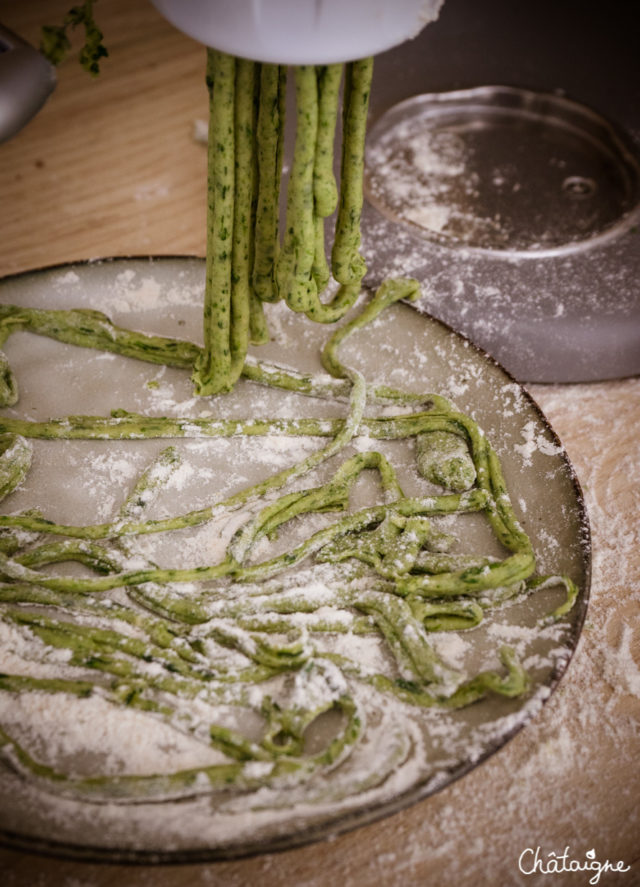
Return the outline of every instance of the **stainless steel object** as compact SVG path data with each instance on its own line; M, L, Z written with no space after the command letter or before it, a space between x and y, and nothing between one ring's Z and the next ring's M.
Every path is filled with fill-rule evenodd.
M640 220L640 164L626 135L591 109L560 96L509 87L479 87L475 89L420 95L393 106L369 131L366 185L368 197L382 214L441 245L502 253L511 257L552 256L600 243L629 230Z
M389 272L418 276L425 288L420 307L455 327L491 353L520 380L540 382L590 381L638 374L640 366L640 119L634 88L639 68L633 37L633 13L624 3L584 11L578 2L514 4L506 0L487 0L480 8L470 0L447 0L437 21L414 41L378 57L374 76L363 233L373 283Z
M39 110L55 87L56 83L55 69L40 52L20 37L0 24L0 142L7 140L17 133Z

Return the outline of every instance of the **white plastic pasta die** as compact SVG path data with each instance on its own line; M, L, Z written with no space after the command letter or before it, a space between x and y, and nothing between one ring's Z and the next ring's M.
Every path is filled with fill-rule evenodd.
M151 0L157 9L176 27L202 43L229 54L264 62L283 64L326 64L347 61L379 53L416 36L426 24L436 19L444 0Z

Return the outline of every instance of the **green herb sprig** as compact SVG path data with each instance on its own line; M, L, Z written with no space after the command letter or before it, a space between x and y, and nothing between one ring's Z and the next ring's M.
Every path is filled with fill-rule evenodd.
M83 68L94 77L100 73L100 60L108 56L108 51L103 43L103 34L96 24L93 12L94 0L86 0L82 4L72 7L65 16L61 25L44 25L42 30L40 50L51 63L57 66L64 60L71 49L71 40L68 33L79 26L84 26L85 36L85 42L79 54L79 60Z

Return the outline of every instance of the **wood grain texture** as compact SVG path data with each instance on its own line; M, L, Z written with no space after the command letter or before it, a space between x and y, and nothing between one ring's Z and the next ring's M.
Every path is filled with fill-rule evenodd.
M39 114L15 137L0 148L0 182L4 224L11 233L0 240L0 274L81 258L110 255L181 254L204 254L205 188L206 154L193 138L194 121L208 116L203 47L171 28L144 0L107 0L97 9L109 51L100 77L93 79L70 57L59 69L58 86ZM36 0L27 4L1 4L1 21L36 45L40 23L61 21L66 4Z
M593 385L533 388L533 392L565 445L583 485L591 517L594 547L593 591L588 620L577 653L557 692L536 719L490 760L438 795L380 822L328 842L272 856L211 865L164 867L103 866L42 858L10 850L0 850L0 882L8 887L122 887L187 887L265 885L272 887L379 887L511 885L583 885L589 879L583 874L525 876L518 871L518 857L528 847L561 853L567 845L576 859L593 847L599 860L624 860L630 871L601 876L600 885L640 885L640 691L637 684L640 664L640 445L640 379ZM207 114L203 48L170 27L146 0L100 0L95 7L110 54L99 79L91 80L72 59L60 66L58 87L44 108L22 132L0 148L0 275L77 259L109 255L204 254L206 150L193 139L194 122ZM37 44L40 25L59 21L68 7L63 0L34 0L24 3L0 1L0 21Z

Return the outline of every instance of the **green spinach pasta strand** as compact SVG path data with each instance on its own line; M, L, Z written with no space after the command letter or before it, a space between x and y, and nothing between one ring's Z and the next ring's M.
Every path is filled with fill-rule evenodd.
M235 183L231 280L230 348L231 360L229 383L233 387L240 376L245 362L250 339L264 340L266 333L261 301L254 294L251 282L256 204L257 178L257 167L254 148L256 119L257 64L239 58L236 63L234 141Z
M360 242L360 221L363 199L364 148L367 116L373 65L372 58L352 62L346 66L343 105L343 134L340 197L332 255L333 275L340 284L350 285L360 283L366 270L365 262L359 252Z
M234 212L235 126L234 111L236 62L234 58L210 49L208 53L207 80L210 92L210 109L208 206L207 229L207 260L204 311L204 351L196 361L193 377L196 393L203 395L211 395L230 390L232 386L230 337L231 317L231 286Z
M252 277L254 291L259 299L269 302L277 301L279 297L275 284L275 265L279 250L279 202L284 130L284 93L286 85L286 70L276 65L262 64L261 68L258 118L257 123L257 151L259 180L254 239L254 259Z
M293 159L288 186L286 220L282 249L278 257L276 273L278 292L292 310L302 312L308 310L311 298L315 291L315 283L312 276L315 251L314 196L314 168L318 121L317 81L315 69L310 66L299 66L295 71L296 115L296 133Z

